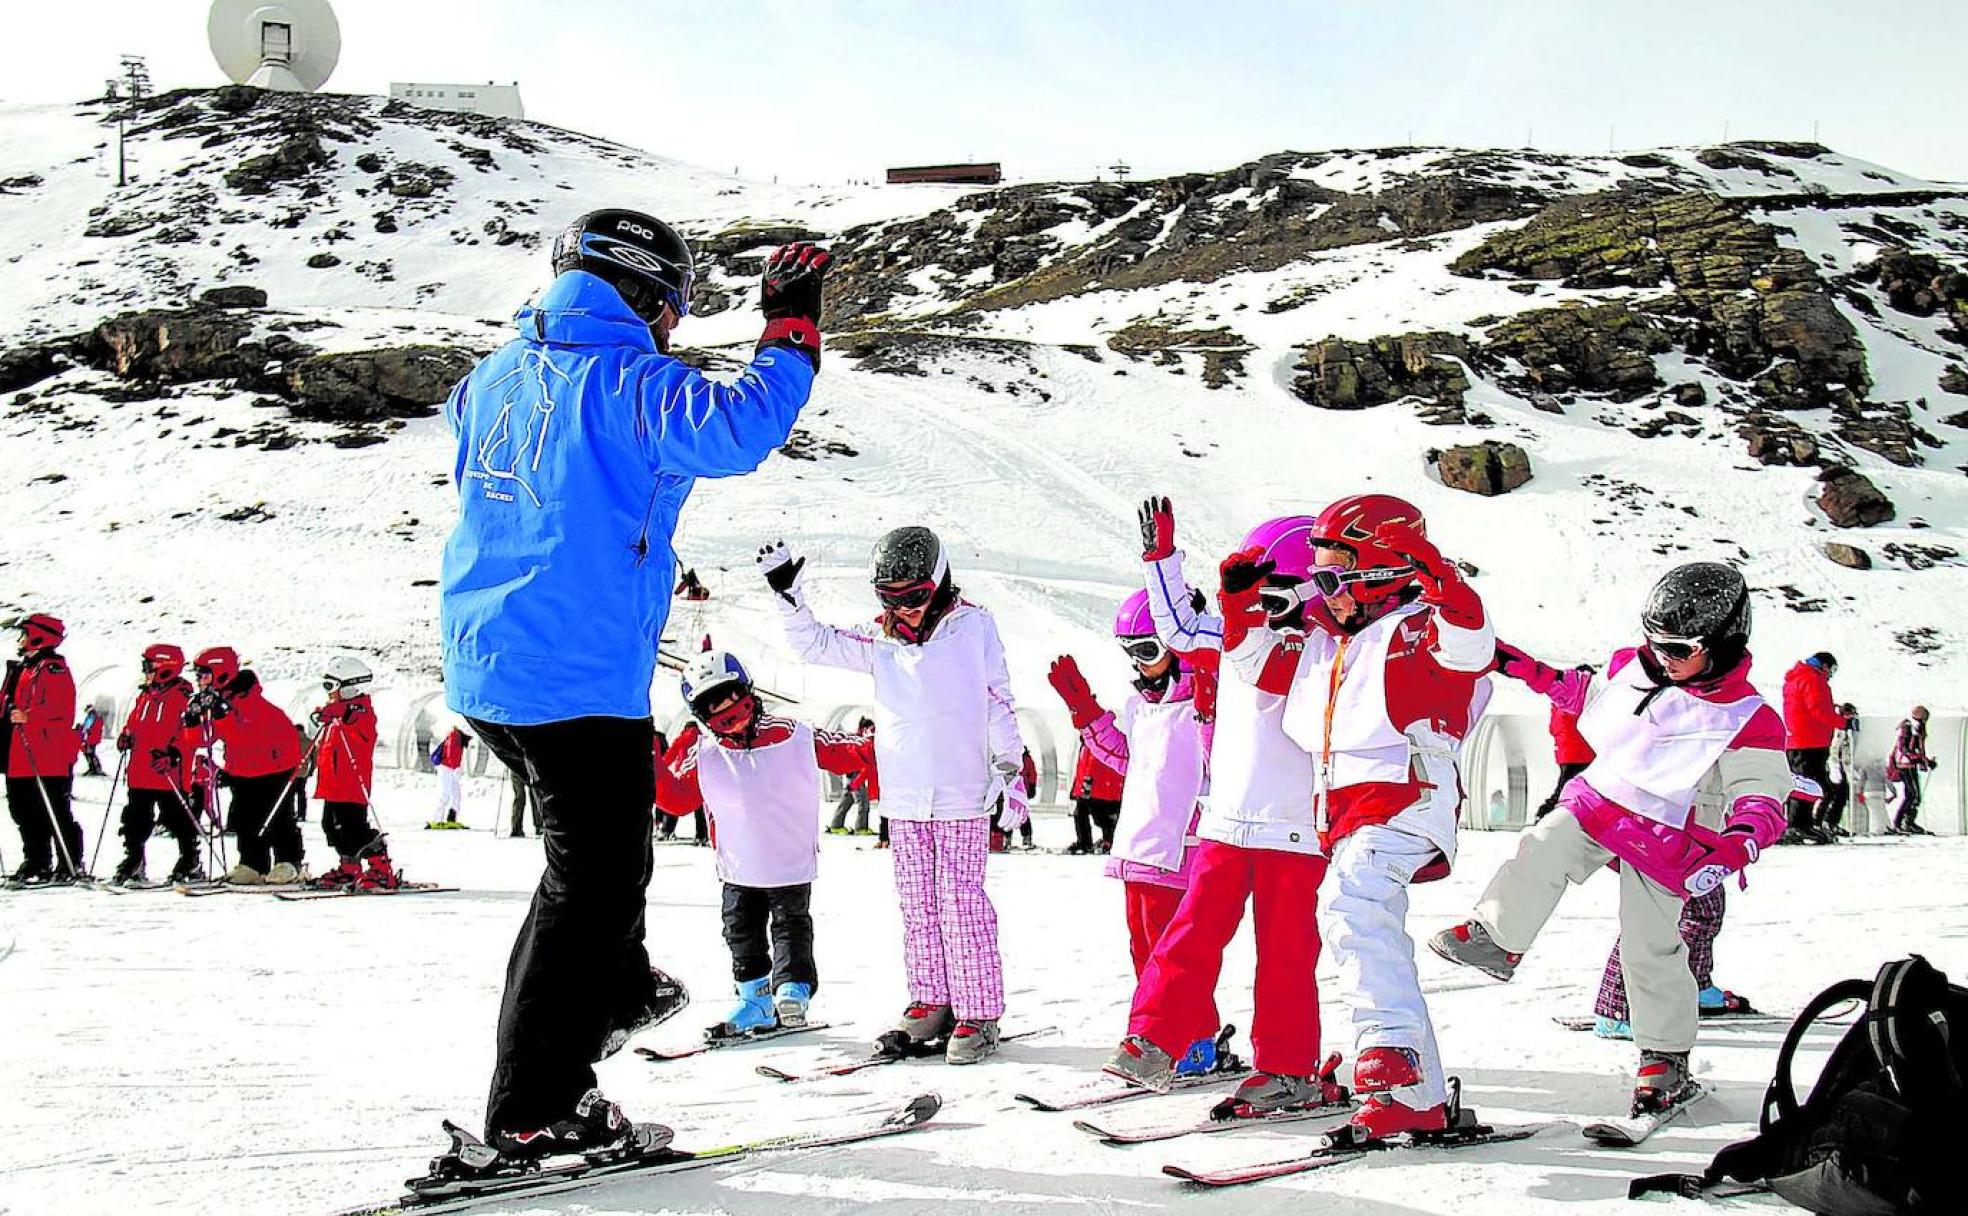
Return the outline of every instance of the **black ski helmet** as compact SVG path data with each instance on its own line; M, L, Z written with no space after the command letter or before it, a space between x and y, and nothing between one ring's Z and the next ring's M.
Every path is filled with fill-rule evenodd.
M645 322L654 325L668 304L679 318L687 315L694 276L691 250L683 237L667 224L646 214L623 209L604 209L586 213L569 224L555 240L552 262L555 275L576 269L592 273L616 288L630 308Z
M1650 592L1641 616L1642 630L1649 640L1698 640L1711 658L1707 674L1720 675L1734 668L1746 652L1751 623L1750 591L1739 571L1719 562L1695 562L1676 567L1661 577Z
M941 585L949 576L948 564L942 544L934 532L923 526L907 526L891 530L877 542L873 550L871 581L876 584L928 582Z

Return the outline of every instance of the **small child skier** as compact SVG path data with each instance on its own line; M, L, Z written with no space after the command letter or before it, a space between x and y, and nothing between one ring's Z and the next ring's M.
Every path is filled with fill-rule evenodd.
M205 870L198 857L200 836L195 812L186 800L187 772L178 740L184 730L185 707L191 703L191 681L184 678L184 651L166 641L143 647L143 681L130 701L130 711L116 735L116 750L125 753L124 770L128 799L123 806L123 857L111 882L141 884L144 880L144 847L160 820L178 843L178 863L171 869L170 882L204 882Z
M439 783L439 803L436 810L436 817L426 826L433 829L464 828L459 820L462 804L461 774L464 750L473 741L461 728L454 726L432 750L430 758Z
M256 672L243 667L233 648L220 646L204 649L193 659L199 687L187 704L184 723L194 731L198 746L209 756L215 743L224 743L223 783L232 792L226 826L237 837L237 862L224 880L232 885L289 884L301 881L304 845L300 827L285 799L303 760L293 721L266 697Z
M1182 901L1196 864L1198 801L1206 786L1208 766L1207 724L1200 719L1195 701L1199 674L1157 637L1146 590L1133 592L1118 609L1113 632L1135 669L1134 690L1118 715L1101 707L1072 656L1060 656L1050 668L1050 682L1063 701L1084 745L1124 777L1119 817L1105 874L1122 880L1131 958L1137 983ZM1187 1044L1172 1070L1179 1075L1204 1074L1216 1066L1217 1016L1212 993L1204 993L1199 1022L1207 1031Z
M1565 787L1557 810L1522 834L1516 853L1494 876L1469 921L1436 934L1428 943L1442 958L1509 980L1566 891L1615 863L1620 876L1620 953L1639 1064L1631 1110L1635 1116L1661 1113L1699 1094L1688 1067L1698 1028L1697 984L1680 927L1685 899L1711 891L1755 861L1785 831L1785 794L1816 797L1789 773L1784 751L1784 723L1749 683L1750 597L1741 574L1722 563L1697 562L1672 569L1655 584L1641 614L1643 645L1615 652L1601 677L1547 667L1514 646L1497 646L1499 670L1574 713L1596 756L1585 772Z
M915 1051L945 1039L945 1060L956 1065L979 1062L995 1052L1005 997L995 910L984 887L992 815L1007 833L1027 821L1029 810L1018 775L1023 747L1016 724L1002 642L990 613L959 598L941 540L926 527L891 530L875 546L870 580L882 610L877 631L842 630L817 622L799 590L803 562L779 543L762 549L758 563L779 605L792 650L806 661L872 674L877 724L875 744L904 928L905 964L912 999L895 1031L881 1040L888 1050Z
M666 815L678 817L703 810L709 813L718 872L723 884L722 915L725 939L731 953L738 1002L729 1017L705 1033L713 1041L803 1027L818 983L810 909L811 885L817 876L821 772L854 773L874 764L872 742L860 736L835 734L765 712L747 670L734 655L717 650L694 657L685 672L681 689L694 721L682 731L657 771L656 806Z
M352 656L340 656L326 664L322 686L329 700L312 715L320 733L315 745L316 767L315 797L323 800L322 829L330 847L337 853L340 864L317 879L316 886L329 889L389 890L401 884L387 851L386 836L371 822L371 794L378 729L368 687L373 677L368 666Z

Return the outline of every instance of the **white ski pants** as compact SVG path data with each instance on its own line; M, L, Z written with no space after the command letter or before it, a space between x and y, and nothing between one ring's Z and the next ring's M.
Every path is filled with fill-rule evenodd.
M1620 948L1634 1040L1639 1048L1684 1053L1694 1046L1698 1025L1697 991L1679 928L1683 898L1628 866L1620 866ZM1500 868L1476 906L1475 917L1499 946L1514 953L1527 953L1569 886L1582 883L1605 868L1614 855L1587 835L1573 814L1562 806L1522 833L1516 854Z
M1440 854L1436 844L1389 825L1374 825L1353 832L1334 847L1321 912L1324 947L1336 964L1340 994L1348 1009L1354 1032L1354 1056L1371 1046L1411 1049L1420 1060L1421 1084L1392 1091L1392 1098L1413 1108L1426 1108L1446 1101L1447 1093L1436 1038L1419 982L1413 944L1406 927L1409 899L1408 886L1416 872Z
M442 820L455 813L462 817L462 795L460 773L460 769L441 766L436 767L439 787L439 804L436 811L436 818Z

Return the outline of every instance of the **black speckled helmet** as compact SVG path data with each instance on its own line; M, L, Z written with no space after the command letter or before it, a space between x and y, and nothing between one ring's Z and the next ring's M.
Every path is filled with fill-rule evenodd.
M948 564L941 541L931 529L921 526L905 526L888 532L874 545L870 581L876 584L941 583L948 572Z
M1640 620L1650 647L1671 658L1677 648L1698 646L1710 655L1709 673L1719 675L1733 668L1746 653L1751 624L1750 592L1741 574L1730 566L1715 562L1697 562L1679 566L1662 576L1650 592Z

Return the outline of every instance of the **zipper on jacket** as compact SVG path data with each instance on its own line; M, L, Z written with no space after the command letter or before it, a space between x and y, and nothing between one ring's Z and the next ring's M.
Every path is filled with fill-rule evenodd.
M652 488L640 532L632 547L636 556L635 564L640 567L646 560L649 550L649 541L650 523L660 492L660 485Z

